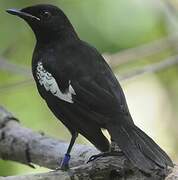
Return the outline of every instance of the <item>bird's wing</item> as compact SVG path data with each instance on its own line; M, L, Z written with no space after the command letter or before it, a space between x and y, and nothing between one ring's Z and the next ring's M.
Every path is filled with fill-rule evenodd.
M124 94L120 85L112 71L103 58L96 50L92 48L87 45L81 47L74 50L72 54L63 56L60 60L54 58L54 63L50 63L53 61L46 61L46 64L43 64L45 70L51 74L55 81L60 91L65 95L70 95L70 102L75 104L75 105L100 115L110 118L118 115L118 113L128 113L128 109L125 98ZM60 54L66 54L64 52Z
M101 86L97 84L97 83L93 78L89 77L83 77L78 80L72 82L72 86L75 90L76 94L73 98L74 103L76 103L82 107L82 108L86 108L97 113L100 113L104 115L108 114L109 115L113 115L112 111L116 108L116 102L114 96L107 90Z
M97 73L92 75L87 76L87 75L80 78L71 82L71 84L76 94L77 95L73 96L73 101L77 103L82 107L88 108L88 110L90 110L98 114L102 115L106 117L112 117L116 116L121 113L128 113L128 108L126 103L124 94L117 80L112 72L105 62L103 62L104 67L99 67L102 69L97 70Z

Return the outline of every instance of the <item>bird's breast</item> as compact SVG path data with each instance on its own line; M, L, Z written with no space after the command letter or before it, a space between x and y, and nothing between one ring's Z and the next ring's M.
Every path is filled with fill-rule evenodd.
M60 90L60 86L57 82L55 78L52 74L52 72L48 72L44 67L41 61L38 61L34 75L38 85L39 91L42 90L44 93L44 90L49 94L58 98L61 100L65 101L69 103L74 103L72 97L74 95L76 95L75 91L72 86L70 79L68 82L69 86L68 87L64 92Z

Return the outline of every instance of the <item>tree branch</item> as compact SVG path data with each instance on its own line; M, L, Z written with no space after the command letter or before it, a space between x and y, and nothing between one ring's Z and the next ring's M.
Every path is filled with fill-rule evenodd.
M138 76L148 73L155 73L160 71L164 69L167 69L174 66L174 65L178 64L178 55L174 56L173 56L159 62L149 65L145 66L135 70L133 70L122 75L121 76L119 79L121 81L129 80Z
M34 167L33 164L37 164L41 166L46 167L50 169L54 169L58 167L61 162L67 148L68 144L65 142L48 137L43 134L37 133L29 129L22 127L16 117L14 117L11 113L7 112L4 108L0 107L0 158L6 160L10 160L15 161ZM148 176L144 174L134 167L124 156L114 157L109 157L101 158L91 163L85 164L91 155L99 153L94 147L86 145L75 145L72 151L70 165L71 168L69 172L55 171L47 173L31 175L8 177L0 177L0 180L21 180L30 179L34 180L45 179L62 179L82 180L86 179L99 180L97 179L106 180L111 179L117 177L121 177L127 179L137 179L144 180L148 179ZM168 174L167 170L160 175L156 170L149 178L154 179L165 179L161 176L164 174Z
M119 65L131 62L136 60L139 59L151 56L162 52L167 50L168 49L172 49L173 45L176 49L178 46L177 42L178 36L178 34L173 34L166 37L162 38L146 44L143 44L139 46L132 48L130 48L114 54L104 53L103 55L112 68L114 68L118 66Z
M178 168L176 166L174 169L174 173L172 173L165 179L165 177L161 177L158 175L154 174L150 176L143 174L139 171L133 167L129 167L124 158L125 157L118 159L111 157L106 157L108 158L103 158L95 161L91 166L91 164L87 164L72 168L67 172L64 172L59 170L46 173L33 174L29 175L16 176L4 177L0 177L0 180L53 180L119 180L117 179L123 180L121 179L128 180L164 180L162 179L168 180L176 180L178 172Z
M28 77L32 77L32 75L31 71L28 67L17 64L14 63L7 60L3 58L0 58L0 69L10 72L14 73Z
M0 107L0 157L5 160L11 160L15 161L32 166L32 163L37 164L41 166L46 167L50 169L54 169L58 167L67 149L68 143L48 137L42 134L38 133L26 128L22 127L17 120L11 113L7 112L4 108ZM87 161L90 156L99 152L94 147L83 145L75 145L71 155L72 156L71 161L71 167L79 165Z

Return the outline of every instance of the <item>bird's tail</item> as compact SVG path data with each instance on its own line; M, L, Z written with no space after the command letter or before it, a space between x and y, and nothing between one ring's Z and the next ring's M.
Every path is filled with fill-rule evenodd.
M173 164L171 160L167 154L147 135L140 129L136 126L133 124L129 123L126 121L122 123L122 125L117 126L113 126L109 128L109 133L110 131L112 141L116 142L127 158L137 167L141 170L147 173L149 173L154 169L163 168L163 169L167 168L167 166L173 167Z

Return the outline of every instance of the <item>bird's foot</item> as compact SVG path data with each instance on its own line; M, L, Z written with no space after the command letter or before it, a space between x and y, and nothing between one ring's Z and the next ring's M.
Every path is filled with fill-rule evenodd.
M60 170L67 171L69 168L70 154L65 154L65 155L61 164L60 169Z
M101 157L112 156L123 156L123 152L121 151L112 151L110 152L105 152L101 153L91 156L87 162L88 163L95 160L96 159Z

